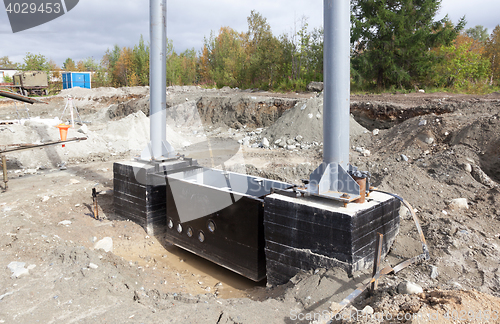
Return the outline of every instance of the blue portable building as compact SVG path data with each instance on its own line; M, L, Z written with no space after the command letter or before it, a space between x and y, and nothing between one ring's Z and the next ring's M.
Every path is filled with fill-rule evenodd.
M63 89L67 89L77 87L91 89L91 73L89 72L63 72L62 75L62 81Z

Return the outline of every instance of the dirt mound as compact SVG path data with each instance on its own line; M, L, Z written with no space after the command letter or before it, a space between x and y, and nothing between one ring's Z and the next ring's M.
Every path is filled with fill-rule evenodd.
M499 317L500 298L487 295L474 290L470 291L461 291L431 290L420 294L410 295L399 295L394 291L389 291L382 293L383 297L378 296L374 298L376 301L371 304L374 311L373 318L377 315L384 320L378 320L379 323L394 322L397 318L398 322L407 322L416 324L433 322L444 323L481 323L496 322ZM370 315L366 314L356 323L373 323L369 319ZM353 323L350 321L345 321L342 323ZM387 320L392 317L393 321Z
M500 99L500 92L494 92L486 96L486 98L491 99Z
M103 87L91 89L87 89L78 87L62 90L56 97L71 97L77 99L98 99L116 97L126 97L134 95L139 96L147 95L149 92L149 86L139 87L127 87L119 88Z
M139 111L122 119L92 126L70 128L68 132L68 138L88 138L79 142L69 143L63 148L59 146L50 146L43 149L34 149L17 152L9 153L9 168L18 168L31 169L55 167L65 161L76 161L83 162L97 158L108 158L115 155L127 155L132 157L138 154L146 147L149 140L149 132L150 122L143 112ZM56 141L60 139L59 130L55 127L33 122L29 122L24 125L12 125L0 127L0 142L12 144L33 143L41 143L51 141ZM169 142L176 150L190 144L186 139L167 125L167 138Z
M303 102L299 102L292 108L288 110L271 126L263 132L263 136L269 139L273 142L279 139L285 142L289 139L295 139L300 135L303 141L310 143L315 142L323 142L323 97L321 96ZM366 129L361 126L351 116L350 121L350 137L356 137L366 132Z

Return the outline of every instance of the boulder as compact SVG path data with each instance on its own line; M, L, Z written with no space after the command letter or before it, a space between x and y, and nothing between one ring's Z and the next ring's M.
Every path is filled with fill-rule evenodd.
M323 91L323 82L313 82L315 81L308 83L306 90L307 88L307 91L315 92L319 92Z

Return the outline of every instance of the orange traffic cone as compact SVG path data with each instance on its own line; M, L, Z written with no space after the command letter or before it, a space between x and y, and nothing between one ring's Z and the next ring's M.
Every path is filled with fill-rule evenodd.
M66 141L67 137L68 130L70 127L70 125L62 124L60 124L55 127L59 128L60 133L61 141ZM65 147L65 144L63 144L62 147Z

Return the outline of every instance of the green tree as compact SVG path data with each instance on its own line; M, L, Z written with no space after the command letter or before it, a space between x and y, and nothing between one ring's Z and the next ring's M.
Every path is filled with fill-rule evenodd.
M63 64L63 70L68 71L76 71L77 69L75 62L70 58L67 58Z
M24 60L24 64L22 64L21 69L25 71L42 71L49 72L50 70L50 66L48 61L46 57L40 54L33 54L29 52L25 56Z
M244 34L240 34L229 27L221 27L217 38L212 31L209 39L205 38L205 42L202 54L200 69L203 77L203 81L207 83L214 83L219 87L228 86L232 87L241 86L243 68L245 60L244 43Z
M11 83L13 82L13 78L11 76L7 75L6 75L4 76L3 77L3 82L7 83Z
M116 78L117 74L115 70L116 69L116 65L120 57L122 50L116 43L111 51L110 48L106 51L101 63L106 73L103 77L103 85L115 86L119 86L119 82Z
M248 31L242 38L245 50L244 57L244 62L242 68L243 85L247 87L256 87L267 88L272 87L276 77L277 66L279 55L279 41L273 36L270 25L264 17L256 11L252 10L250 15L247 19L248 25Z
M456 42L449 46L443 46L437 51L437 55L440 59L440 64L436 65L435 72L435 78L436 86L441 87L452 87L459 90L466 91L477 91L483 88L490 74L490 64L487 58L483 57L478 51L471 50L474 46L475 40L470 37L468 41Z
M479 42L484 43L488 40L489 36L488 29L483 27L482 25L477 25L474 27L470 28L465 31L466 35L475 40Z
M84 71L94 72L98 70L100 67L99 63L92 57L90 57L83 60Z
M493 31L485 46L485 55L489 60L491 65L491 69L490 84L496 83L500 83L500 25L497 25Z
M351 31L351 40L354 50L352 62L354 67L364 79L370 82L374 79L379 89L393 86L409 88L423 81L431 71L435 63L431 49L442 45L449 46L466 24L463 17L455 28L447 17L437 22L433 20L441 4L441 0L354 0L352 4Z
M138 45L134 46L133 50L134 62L134 71L137 78L137 83L142 86L149 85L149 46L146 46L142 35L141 36Z
M18 64L17 63L13 63L8 57L9 56L2 56L4 57L0 57L0 68L5 69L16 69L18 68Z

